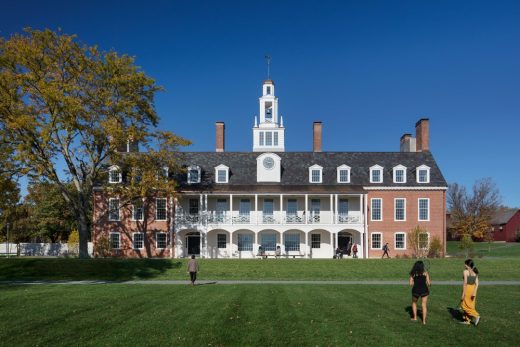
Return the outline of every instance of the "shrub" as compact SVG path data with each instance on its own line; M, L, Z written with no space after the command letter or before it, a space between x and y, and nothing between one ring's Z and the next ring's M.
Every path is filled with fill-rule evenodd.
M94 253L96 257L100 257L105 258L109 256L110 256L111 252L110 242L108 238L105 236L101 236L101 237L97 239L96 244L94 249Z
M417 226L407 233L407 237L408 243L411 249L413 257L425 257L428 253L428 242L427 244L428 237L428 233L426 229L423 229L419 226Z
M472 238L470 234L463 234L461 238L461 240L459 244L459 249L461 249L465 254L466 258L473 254L473 247L474 247Z
M79 234L78 230L74 229L70 234L67 242L68 246L68 254L70 255L74 255L74 256L79 254Z
M442 254L442 244L440 238L436 236L434 236L431 241L430 244L428 252L428 257L431 258L437 258L441 256Z

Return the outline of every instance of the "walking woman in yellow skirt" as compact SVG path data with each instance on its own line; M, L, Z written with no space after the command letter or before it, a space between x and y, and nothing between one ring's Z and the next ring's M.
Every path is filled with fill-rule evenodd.
M463 319L462 324L470 325L472 321L475 326L479 325L478 324L480 319L480 314L475 310L477 291L479 283L478 274L479 272L474 263L472 259L467 259L465 262L465 268L463 272L463 280L464 278L463 287L461 301L460 305L463 311Z

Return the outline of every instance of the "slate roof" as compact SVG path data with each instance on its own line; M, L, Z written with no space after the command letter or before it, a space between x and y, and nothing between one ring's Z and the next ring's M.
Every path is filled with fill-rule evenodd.
M426 187L447 187L447 183L430 152L276 152L281 159L282 170L280 183L257 183L257 158L263 152L182 152L179 160L182 166L196 165L201 167L201 184L187 184L186 173L177 178L180 190L213 190L230 191L235 190L264 191L275 188L282 191L299 190L303 189L311 191L319 190L328 191L361 191L365 186ZM215 184L215 167L222 164L229 167L229 184ZM309 183L309 167L316 164L323 167L323 183ZM407 168L407 183L393 183L393 166L402 165ZM345 164L351 168L351 183L337 183L337 168ZM422 165L430 166L430 183L417 183L416 176L416 168ZM369 168L375 165L383 166L383 183L370 183Z

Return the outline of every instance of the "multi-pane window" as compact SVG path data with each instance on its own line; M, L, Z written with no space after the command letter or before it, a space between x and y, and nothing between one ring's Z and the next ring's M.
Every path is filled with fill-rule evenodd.
M144 233L134 233L133 236L133 248L136 249L140 249L144 248Z
M397 233L395 233L394 248L397 249L402 249L400 250L406 249L406 234L401 232Z
M273 199L264 199L263 206L263 223L274 223L274 203Z
M278 146L278 132L274 132L273 135L273 144L274 146Z
M167 234L163 232L157 232L156 235L156 248L161 249L163 249L167 247Z
M371 219L374 221L381 221L382 219L382 199L380 198L373 198L375 199L371 199Z
M250 217L251 206L250 201L249 199L241 199L240 202L239 209L239 213L240 219L244 221L244 222L248 222Z
M404 183L405 181L405 171L402 169L396 169L395 172L395 183Z
M223 169L219 169L218 171L217 169L217 182L220 183L227 183L227 170Z
M382 167L381 167L377 165L375 166L370 168L370 182L373 183L383 183L382 172L383 174Z
M349 170L347 169L340 169L339 172L339 177L338 182L341 183L348 183L349 181Z
M260 146L264 146L264 132L260 132L259 135L259 144Z
M266 132L265 135L265 145L268 146L272 146L272 132Z
M321 246L321 234L311 234L311 248L320 248Z
M109 220L112 221L118 221L120 220L119 207L119 199L117 198L110 198L109 201Z
M406 203L405 199L401 198L399 198L394 200L395 204L395 220L398 221L402 221L406 220L406 216L405 211Z
M133 204L132 219L138 221L142 221L144 218L144 208L143 201L139 199L136 199Z
M227 246L227 239L226 234L217 234L217 247L220 249L225 249Z
M293 251L300 251L300 235L298 234L286 234L284 238L285 238L285 242L284 246L286 252Z
M418 182L421 183L428 183L429 179L428 170L424 169L420 169L418 172Z
M238 234L238 251L252 251L253 249L253 235L249 234Z
M195 183L200 183L200 168L197 166L193 167L189 167L188 170L188 183L192 184Z
M418 236L418 243L419 249L425 250L429 248L429 234L426 232L420 232Z
M321 170L317 169L313 169L312 171L311 169L311 182L314 183L320 183L321 181Z
M165 198L157 198L156 201L156 220L166 220L167 218L167 199Z
M261 237L261 245L264 251L274 251L276 248L276 234L262 234Z
M109 235L110 248L113 249L120 249L120 233L116 232L111 232Z
M198 215L199 211L199 200L197 199L189 199L189 214L192 215Z
M429 221L429 199L427 198L422 198L418 200L419 217L419 221Z
M120 170L116 167L114 167L109 170L109 183L120 183L122 179L122 175Z
M374 249L382 249L382 234L380 233L372 233L371 236L371 248Z
M217 222L223 223L225 219L225 215L227 210L227 200L225 199L217 199L217 203L216 208L217 206L216 214L217 218Z

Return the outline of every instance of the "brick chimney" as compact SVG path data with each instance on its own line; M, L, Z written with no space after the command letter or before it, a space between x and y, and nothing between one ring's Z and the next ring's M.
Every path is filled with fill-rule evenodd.
M215 123L216 129L216 152L224 152L225 148L225 126L224 122L217 122Z
M400 140L400 151L403 152L416 152L416 138L413 138L411 134L403 134Z
M429 151L429 119L425 118L419 120L416 124L416 144L417 152L428 151Z
M322 152L322 122L320 121L315 121L313 124L313 152Z

